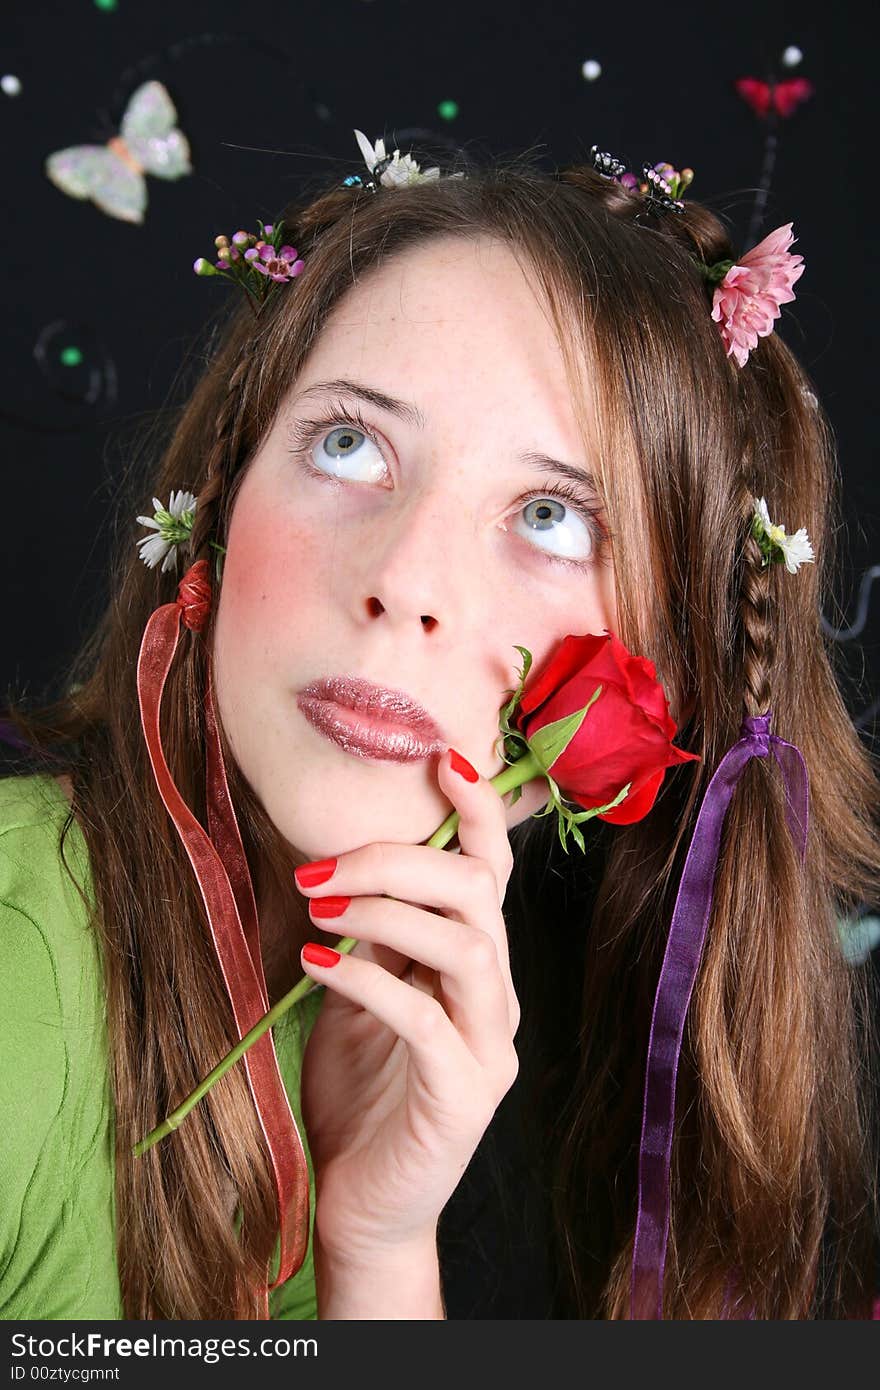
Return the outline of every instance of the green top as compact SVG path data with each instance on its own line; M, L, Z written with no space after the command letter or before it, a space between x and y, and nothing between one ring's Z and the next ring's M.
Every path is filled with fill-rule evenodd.
M124 1319L116 1260L114 1110L110 1086L100 945L59 854L59 833L70 808L65 793L50 774L0 777L0 1190L0 1319ZM280 1070L304 1144L306 1140L300 1105L300 1073L303 1049L324 995L321 989L291 1008L272 1028ZM315 1199L313 1169L307 1147L310 1187L310 1240L305 1262L296 1274L268 1296L272 1319L316 1319L317 1315L312 1243ZM65 857L91 905L95 902L86 842L76 821L65 839ZM277 1239L271 1270L277 1272L279 1243Z

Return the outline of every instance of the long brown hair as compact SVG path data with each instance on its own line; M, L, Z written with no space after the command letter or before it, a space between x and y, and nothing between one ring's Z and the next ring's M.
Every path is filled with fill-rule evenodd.
M508 909L524 921L521 1052L534 1044L533 1093L543 1108L543 1155L554 1211L559 1317L628 1317L642 1093L652 1003L682 863L706 785L747 715L773 708L773 729L802 749L811 780L811 817L805 869L788 831L782 782L773 758L751 760L725 824L714 903L679 1066L664 1317L719 1318L729 1286L757 1318L869 1317L877 1220L876 1043L872 969L847 965L838 943L837 916L872 899L880 882L879 783L842 700L819 613L830 592L839 485L830 430L804 373L777 333L761 341L742 370L726 357L695 256L711 262L735 255L720 219L692 200L682 215L650 213L641 199L583 166L552 175L519 160L393 191L335 187L284 209L285 225L307 268L256 317L245 302L232 311L156 465L121 498L109 609L77 660L62 699L16 716L20 731L43 751L54 748L73 778L74 810L88 841L105 964L117 1140L118 1257L126 1317L202 1319L255 1316L253 1297L278 1232L274 1188L264 1143L240 1067L232 1069L174 1136L135 1161L130 1150L237 1040L229 1006L190 866L158 795L141 735L135 689L136 654L149 613L174 597L173 579L141 564L128 520L177 487L199 495L191 558L213 559L209 538L224 542L237 487L331 309L352 283L402 250L437 236L492 236L510 246L547 300L610 522L621 640L654 661L674 710L686 712L676 741L702 758L669 772L651 815L627 828L597 827L588 858L556 852L551 818L525 821L510 833L516 856ZM203 690L212 626L183 640L163 700L163 741L177 786L204 823ZM290 854L224 746L232 793L254 879L288 895ZM778 565L762 571L749 527L754 497L765 495L774 518L808 529L818 560L791 577ZM527 952L536 940L557 942L558 974ZM583 913L583 874L599 867L591 915ZM243 1240L233 1234L230 1194L243 1206ZM584 964L576 990L564 961ZM548 1049L551 1020L567 1019Z

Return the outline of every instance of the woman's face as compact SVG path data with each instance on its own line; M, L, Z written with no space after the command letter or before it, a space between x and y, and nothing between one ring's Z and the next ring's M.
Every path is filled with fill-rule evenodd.
M538 467L527 455L546 455L587 471L557 340L515 257L501 242L446 237L402 254L364 279L337 305L246 473L232 511L215 629L214 676L218 711L237 762L270 818L298 853L309 860L341 853L374 840L419 844L430 836L452 809L436 784L437 753L409 763L360 756L315 728L298 704L298 693L320 677L353 676L405 693L426 708L450 744L488 778L505 767L494 751L499 709L517 683L521 645L530 650L536 672L564 635L617 631L613 572L595 520L551 489L566 486L590 509L601 501L587 486ZM533 781L506 816L510 828L547 803L547 785ZM342 379L404 404L398 409L363 400L350 389L315 389ZM297 456L296 432L326 413L330 419ZM376 442L341 412L360 411ZM296 282L278 292L296 294Z

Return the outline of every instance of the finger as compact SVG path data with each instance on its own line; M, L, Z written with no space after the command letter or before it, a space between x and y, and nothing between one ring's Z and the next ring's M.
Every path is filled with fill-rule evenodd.
M511 1032L515 1032L519 1022L519 1007L511 978L506 928L499 904L497 877L488 862L465 853L453 856L444 849L422 845L413 846L375 841L329 860L298 867L294 875L301 892L310 898L348 896L354 898L383 895L414 906L434 908L446 916L488 932L494 940L508 998L508 1010ZM471 785L468 790L476 793L475 800L494 815L493 799L500 806L501 800L485 778L483 788ZM504 835L504 845L510 853L502 820L495 820L496 832ZM340 924L339 933L357 938L356 932ZM469 826L473 823L475 811L469 811Z
M307 896L381 894L458 915L472 911L475 899L493 889L496 907L502 905L513 863L503 802L489 782L471 769L477 780L472 784L450 766L452 749L438 761L438 783L460 816L459 835L461 853L455 855L445 848L375 841L334 858L298 866L295 870L296 887Z
M412 846L390 842L374 841L327 861L319 861L328 866L317 882L309 883L309 878L318 865L303 865L295 870L295 880L300 892L309 898L379 896L384 895L416 906L430 908L459 920L481 925L488 923L499 945L506 947L506 937L500 917L495 876L487 862L464 855L451 855L444 849L422 845ZM334 929L329 921L327 929Z
M334 931L333 923L312 918L313 925L327 933L327 938L321 943L333 948L343 933L355 937L356 943L349 954L376 964L399 978L408 979L413 963L410 955L395 950L380 940L374 941L359 937L357 933L349 930L347 926L340 925L339 932Z
M507 986L493 937L479 928L452 920L389 897L313 899L309 904L311 919L324 928L328 919L322 913L338 904L346 904L343 912L332 920L340 923L338 930L360 942L379 942L435 971L439 977L443 1006L475 1058L486 1068L495 1067L499 1054L505 1055L512 1037Z
M459 861L464 867L487 863L493 875L499 910L503 904L514 861L508 836L507 813L504 803L487 778L483 777L458 751L451 748L438 761L438 783L459 816L458 837L461 853ZM520 1009L511 975L507 934L503 914L498 911L496 943L507 992L509 1020L512 1033L516 1033L520 1018Z
M499 906L503 904L508 882L513 866L513 856L508 837L505 804L487 778L481 776L462 754L450 747L438 761L438 781L441 789L451 802L460 819L457 833L462 855L484 860L494 872Z
M393 976L371 962L343 953L334 964L321 964L308 960L305 953L312 943L307 943L301 956L303 969L310 977L367 1010L406 1043L422 1081L437 1108L446 1106L458 1118L470 1107L473 1115L487 1122L516 1075L517 1056L511 1044L500 1065L487 1072L474 1057L439 1002Z

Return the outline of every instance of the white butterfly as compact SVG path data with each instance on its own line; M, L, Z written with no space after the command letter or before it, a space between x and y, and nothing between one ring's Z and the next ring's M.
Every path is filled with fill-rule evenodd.
M45 163L46 176L63 192L79 199L90 198L101 210L114 217L133 223L142 223L147 201L146 172L163 179L174 180L192 172L189 146L185 135L174 126L178 115L166 89L159 81L149 81L137 89L132 96L123 117L120 134L104 145L78 145L49 154Z

